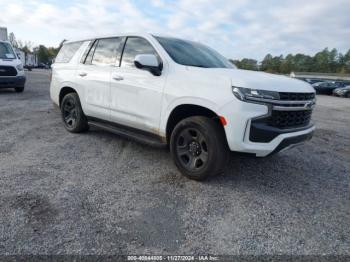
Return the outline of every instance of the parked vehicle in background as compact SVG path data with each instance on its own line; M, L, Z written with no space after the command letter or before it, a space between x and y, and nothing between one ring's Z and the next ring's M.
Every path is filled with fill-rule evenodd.
M17 55L21 61L25 69L27 69L30 71L37 66L37 55L33 53L25 52L19 49L14 50L16 51Z
M350 98L350 85L342 88L337 88L333 91L333 95L341 97L345 97Z
M36 54L28 53L26 55L26 59L25 68L27 68L28 70L32 70L31 69L36 67L37 65L37 56Z
M325 80L315 79L311 79L305 78L307 79L299 79L302 80L312 85L313 84L318 83L325 82Z
M25 79L26 81L23 65L10 43L6 41L0 41L0 88L14 88L16 92L23 92L25 84Z
M50 69L50 66L47 64L43 63L39 63L37 66L37 68L42 69Z
M214 50L199 43L168 37L161 37L148 34L131 34L65 42L58 55L53 66L50 92L52 101L60 107L64 126L70 132L76 133L87 131L90 125L104 129L155 146L169 146L175 164L184 175L192 179L200 180L223 171L230 151L250 153L262 158L310 139L315 129L311 119L315 101L315 91L309 84L283 76L237 69L227 60Z
M332 95L334 89L339 88L344 86L346 85L342 82L326 81L327 82L322 82L316 83L312 85L316 91L317 94L323 94Z

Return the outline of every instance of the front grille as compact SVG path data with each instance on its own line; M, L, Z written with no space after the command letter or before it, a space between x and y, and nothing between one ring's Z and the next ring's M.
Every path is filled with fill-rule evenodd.
M0 76L15 76L17 75L17 71L14 67L10 66L0 66Z
M302 101L311 100L315 99L315 93L299 93L283 92L279 92L280 100L289 101Z
M283 129L300 127L309 125L309 124L311 120L312 110L298 111L279 111L273 110L271 116L269 117L267 122L269 126L275 127Z

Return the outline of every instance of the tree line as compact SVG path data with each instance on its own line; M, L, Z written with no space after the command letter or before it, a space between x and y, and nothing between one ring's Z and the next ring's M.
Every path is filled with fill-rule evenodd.
M271 54L267 54L261 62L254 59L245 58L241 60L234 60L230 59L231 62L241 69L270 72L271 73L288 74L292 72L308 72L331 73L350 74L350 48L347 53L343 54L335 49L330 50L326 47L325 49L317 53L313 56L302 54L288 54L285 58L283 55L277 56L272 56ZM51 64L53 60L57 55L65 40L63 40L57 48L53 47L47 47L43 45L35 46L30 41L24 42L20 40L16 40L14 33L9 33L9 40L13 46L27 53L35 53L38 57L39 63Z
M10 42L12 46L26 53L33 53L37 55L39 64L40 63L51 64L53 60L57 55L64 41L60 43L59 47L55 48L56 47L47 47L44 45L34 46L34 44L30 41L26 41L24 42L20 40L17 40L13 32L11 32L8 37Z
M308 72L331 73L335 73L346 74L350 73L350 48L347 53L343 54L335 49L330 50L326 48L312 56L301 54L288 54L285 58L283 55L277 56L272 56L271 54L267 54L263 60L259 64L258 60L245 58L241 60L229 60L239 68L248 70L263 71L273 73L288 74L292 72Z

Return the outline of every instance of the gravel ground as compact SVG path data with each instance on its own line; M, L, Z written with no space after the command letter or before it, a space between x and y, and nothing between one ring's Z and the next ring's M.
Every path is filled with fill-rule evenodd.
M263 159L232 154L229 165L225 173L202 183L190 181L179 174L166 150L156 149L123 139L115 135L94 129L84 134L69 134L63 127L58 110L54 108L49 98L48 72L43 69L27 73L28 79L25 92L19 95L11 90L0 90L0 254L219 254L345 254L350 255L350 128L350 99L320 96L314 117L317 127L314 138L303 146Z

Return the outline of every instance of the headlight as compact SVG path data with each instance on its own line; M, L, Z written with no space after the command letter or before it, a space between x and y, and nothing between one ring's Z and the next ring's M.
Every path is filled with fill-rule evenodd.
M279 100L280 98L279 93L274 91L260 90L246 88L238 87L232 87L233 94L240 100L242 101L249 100L264 99L268 99Z
M23 64L20 64L16 66L17 70L19 71L23 71L24 69Z

